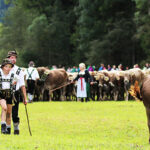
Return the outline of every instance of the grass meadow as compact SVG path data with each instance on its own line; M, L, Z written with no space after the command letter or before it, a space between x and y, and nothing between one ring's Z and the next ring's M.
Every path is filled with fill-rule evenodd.
M143 106L142 102L131 101L127 102L123 101L119 102L109 101L103 102L90 102L86 103L76 102L37 102L27 105L31 128L32 132L32 136L29 134L24 105L20 102L20 109L19 113L21 121L20 126L20 135L13 135L13 129L11 135L0 135L0 150L149 150L150 146L148 143L148 133L147 120L144 106Z

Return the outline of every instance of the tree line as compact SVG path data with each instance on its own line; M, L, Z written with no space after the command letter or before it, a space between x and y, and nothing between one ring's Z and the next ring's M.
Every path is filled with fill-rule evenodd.
M49 66L56 65L71 66L79 64L81 62L85 62L86 64L99 65L103 63L112 65L121 63L126 66L132 66L137 63L142 65L150 61L150 42L149 38L150 32L150 0L81 0L16 0L6 0L6 2L11 4L3 19L3 22L0 26L0 59L2 60L6 55L8 50L16 50L19 54L18 63L23 66L26 66L30 60L34 60L37 66Z

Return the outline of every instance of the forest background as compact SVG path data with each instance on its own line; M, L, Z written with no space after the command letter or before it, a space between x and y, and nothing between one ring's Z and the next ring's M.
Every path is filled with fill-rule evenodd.
M26 67L29 61L32 60L36 62L36 66L50 66L54 65L69 66L77 65L81 62L98 66L102 63L111 65L116 64L116 65L120 64L131 67L138 62L141 66L150 61L150 1L148 0L37 0L5 0L5 3L11 5L6 12L0 25L0 60L6 57L8 50L16 50L19 54L18 64L22 66Z

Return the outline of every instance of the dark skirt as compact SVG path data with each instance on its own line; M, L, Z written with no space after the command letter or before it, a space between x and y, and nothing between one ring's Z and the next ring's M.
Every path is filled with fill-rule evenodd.
M86 83L86 85L87 97L90 97L90 84L88 83Z

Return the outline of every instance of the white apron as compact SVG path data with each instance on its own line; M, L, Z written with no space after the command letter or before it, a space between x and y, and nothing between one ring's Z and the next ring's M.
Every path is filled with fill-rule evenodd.
M85 79L81 77L78 79L77 86L77 97L79 98L83 98L87 97L86 84Z

